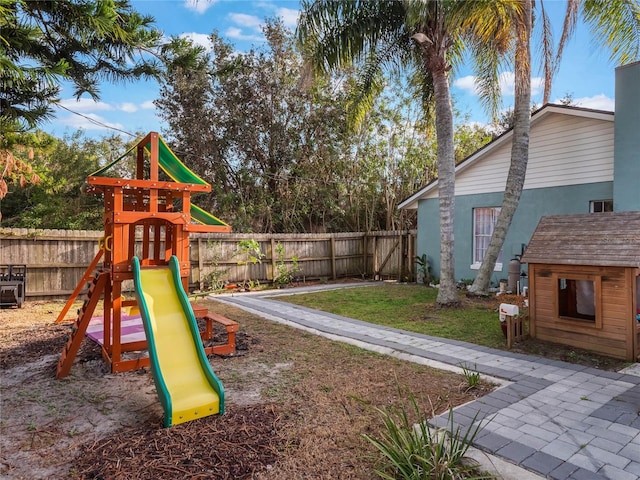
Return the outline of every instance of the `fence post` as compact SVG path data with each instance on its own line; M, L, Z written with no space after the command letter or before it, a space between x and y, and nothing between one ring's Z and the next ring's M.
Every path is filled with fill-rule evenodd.
M411 230L407 230L407 267L408 277L409 281L415 281L414 274L414 267L413 269L414 264L413 260L415 256L414 251L413 237L410 231Z
M377 234L372 237L373 245L372 255L373 254L372 260L373 276L375 281L381 280L380 272L379 269L380 269L378 259L378 247Z
M331 234L330 240L331 258L331 267L333 281L337 279L336 264L335 238L334 234Z
M271 272L267 271L267 279L272 281L275 279L276 265L276 249L275 240L272 235L270 240L271 258Z
M365 232L363 235L362 250L362 263L363 263L361 271L365 273L364 274L366 277L368 273L368 260L367 256L368 250L367 252L368 244L368 233Z

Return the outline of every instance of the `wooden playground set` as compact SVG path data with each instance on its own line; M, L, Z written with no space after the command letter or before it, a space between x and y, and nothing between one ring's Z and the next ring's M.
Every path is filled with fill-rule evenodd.
M85 297L84 302L72 324L71 333L58 362L56 377L62 378L68 375L100 299L103 298L103 313L99 319L102 356L113 374L150 366L150 357L125 358L122 354L148 349L148 343L144 337L129 342L123 334L123 320L140 310L137 299L126 299L123 295L123 282L133 282L132 260L137 257L141 268L153 269L167 266L172 257L176 257L183 289L188 292L190 270L189 251L189 234L193 232L231 232L230 226L191 203L191 194L211 192L211 186L186 167L175 155L156 132L151 132L121 157L88 177L89 192L104 195L104 234L99 243L99 250L57 318L56 323L63 322L72 305L81 294ZM216 323L226 327L227 343L203 348L206 354L228 355L235 353L235 335L238 329L238 323L191 303L194 316L204 321L204 330L200 331L201 341L212 340ZM105 176L108 170L121 160L133 154L136 149L136 177L129 179ZM136 239L142 239L141 246L136 247ZM161 178L161 169L168 179Z

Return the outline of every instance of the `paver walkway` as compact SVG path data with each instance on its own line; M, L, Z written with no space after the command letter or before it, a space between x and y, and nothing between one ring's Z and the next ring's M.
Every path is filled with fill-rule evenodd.
M454 410L454 421L465 429L477 415L486 424L474 443L476 447L545 477L560 480L589 480L593 479L640 480L640 376L605 371L529 355L517 354L458 341L438 338L373 324L277 301L273 291L215 296L216 300L232 304L266 318L378 351L404 357L413 356L454 366L463 365L482 374L508 380L506 385L479 399ZM285 294L302 293L321 289L346 287L342 285L287 290ZM446 426L448 416L441 416L432 421L437 425Z

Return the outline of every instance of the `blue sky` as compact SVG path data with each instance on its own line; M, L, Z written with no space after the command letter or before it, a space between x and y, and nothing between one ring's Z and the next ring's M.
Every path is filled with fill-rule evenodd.
M290 29L294 30L301 3L296 0L265 1L239 0L132 0L133 7L139 12L154 16L156 27L163 31L165 36L187 36L199 43L206 44L208 35L216 29L239 51L247 51L253 46L258 46L264 41L260 28L265 18L279 16ZM155 81L140 82L114 85L102 84L100 102L95 102L88 97L76 102L70 86L65 86L61 94L61 105L67 109L56 108L56 118L40 127L57 137L83 128L89 137L101 137L111 133L161 131L164 127L155 112L153 101L158 97L159 87ZM579 106L612 111L614 107L614 66L608 59L608 52L594 44L585 25L579 24L566 50L553 86L552 102L570 93ZM488 120L475 95L471 71L462 69L452 83L452 93L457 109L468 115L468 121L483 123ZM555 34L559 35L565 0L547 0L545 5L555 23ZM507 107L513 103L513 73L505 70L502 75L503 107ZM538 69L539 61L534 56L533 101L540 104L542 92Z

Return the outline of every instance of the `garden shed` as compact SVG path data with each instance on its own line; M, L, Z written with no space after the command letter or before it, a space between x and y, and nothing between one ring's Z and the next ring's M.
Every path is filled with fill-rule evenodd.
M528 264L530 333L533 338L569 345L612 357L633 361L640 359L640 277L640 211L548 216L541 218L522 257L522 262Z

